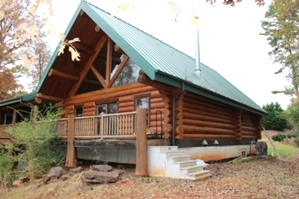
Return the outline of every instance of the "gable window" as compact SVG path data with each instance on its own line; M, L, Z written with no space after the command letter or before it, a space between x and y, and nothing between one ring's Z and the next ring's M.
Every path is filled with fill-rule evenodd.
M150 125L150 108L149 101L150 103L149 98L150 100L149 95L144 95L140 96L136 96L135 99L135 110L137 110L137 108L145 108L146 110L146 126L149 127Z
M113 87L128 84L135 82L137 82L137 81L139 74L140 67L133 61L130 59L122 69L120 73L118 75L115 81L112 86ZM118 69L119 65L116 65L116 66L112 72L111 75L113 76L116 72ZM121 56L120 58L122 62L125 56Z
M83 115L83 106L76 106L75 109L75 117L82 117Z

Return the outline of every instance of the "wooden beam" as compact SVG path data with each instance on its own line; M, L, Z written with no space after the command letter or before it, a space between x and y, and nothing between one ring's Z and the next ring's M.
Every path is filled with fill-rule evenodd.
M76 81L80 80L79 79L79 77L74 75L69 74L55 69L51 69L49 73L48 72L48 76L54 76L61 77L65 79Z
M102 84L98 81L97 81L89 79L84 79L84 82L91 84L97 85L99 86Z
M103 35L99 41L95 49L95 53L92 55L86 64L80 75L80 78L78 82L74 85L69 93L69 96L73 96L76 93L85 77L92 66L92 64L97 57L100 52L104 46L108 38L107 35Z
M91 66L91 69L94 74L99 81L103 86L105 88L107 88L107 84L105 80L102 76L96 69L94 66Z
M129 56L125 56L125 57L119 66L117 70L111 79L108 85L108 88L110 88L117 78L124 67L129 60L130 58Z
M53 96L45 95L41 93L39 93L35 96L38 98L44 100L52 101L56 102L60 102L64 100L63 98Z
M71 44L80 52L84 52L88 54L93 54L95 53L94 49L88 47L81 44L82 43L75 42Z
M106 86L110 84L111 69L112 61L112 42L110 38L108 38L107 47L106 65Z

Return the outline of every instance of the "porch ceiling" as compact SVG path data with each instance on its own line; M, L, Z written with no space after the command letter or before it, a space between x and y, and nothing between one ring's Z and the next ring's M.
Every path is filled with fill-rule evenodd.
M47 72L47 74L44 78L42 85L40 85L39 92L45 95L64 99L64 98L68 97L69 93L79 80L86 65L91 58L95 53L95 49L102 36L106 34L102 31L95 32L95 28L96 24L85 14L79 13L78 17L75 20L74 24L67 35L66 39L69 40L76 38L80 38L80 42L75 43L74 45L80 54L80 61L71 61L71 55L67 46L65 49L63 54L59 56L53 55L52 59L54 60L50 68ZM86 88L90 86L94 86L98 83L100 89L99 82L90 75L86 75L87 80L82 82L82 84L84 83Z

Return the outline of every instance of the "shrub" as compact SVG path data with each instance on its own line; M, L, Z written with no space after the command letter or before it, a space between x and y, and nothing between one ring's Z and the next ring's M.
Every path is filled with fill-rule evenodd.
M50 106L43 110L40 110L34 119L33 118L34 123L27 118L23 118L24 120L20 123L9 128L8 128L7 132L11 134L13 141L18 145L24 145L24 148L17 156L19 162L24 162L25 164L26 170L30 179L38 178L48 171L50 167L54 165L61 164L65 157L64 151L53 150L55 149L54 143L58 136L57 131L56 133L57 121L63 112L62 109L58 108L58 105Z
M299 147L299 138L297 136L294 140L295 144Z
M277 134L272 136L272 140L280 142L283 141L286 137L286 135L282 134Z
M288 139L289 138L292 138L292 134L287 134Z

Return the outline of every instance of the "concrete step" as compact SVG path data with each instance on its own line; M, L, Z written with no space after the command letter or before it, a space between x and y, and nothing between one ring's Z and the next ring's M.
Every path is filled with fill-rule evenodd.
M182 161L186 161L190 160L190 156L188 155L173 155L175 156L168 157L166 158L173 161L173 163L181 162Z
M165 153L167 158L171 158L171 157L184 155L184 152L182 151L167 151L162 153Z
M190 179L195 180L203 179L208 178L212 175L211 174L210 170L201 170L203 171L192 172L194 173L189 173L187 174Z
M204 170L205 166L206 165L191 165L193 166L188 166L180 167L181 170L186 173L193 173L195 172Z
M189 160L191 159L187 160L186 160L175 162L175 164L179 165L180 168L185 167L191 166L195 166L196 165L196 161L194 160Z

